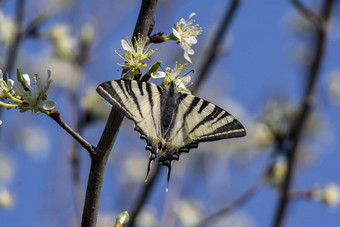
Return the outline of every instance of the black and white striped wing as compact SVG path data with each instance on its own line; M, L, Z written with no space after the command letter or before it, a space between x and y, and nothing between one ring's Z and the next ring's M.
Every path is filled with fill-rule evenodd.
M183 121L184 127L188 137L193 141L197 142L201 142L212 141L236 137L241 137L246 135L246 131L240 122L234 117L226 111L219 107L203 99L194 96L189 94L180 94L180 98L178 110L178 114L183 116Z
M160 101L163 91L159 86L149 83L139 81L123 80L118 80L112 81L105 82L98 86L97 91L103 97L117 109L126 117L132 120L135 124L135 130L140 134L140 138L144 140L146 144L146 148L150 153L150 158L156 159L157 147L157 138L160 138L161 134L160 109Z

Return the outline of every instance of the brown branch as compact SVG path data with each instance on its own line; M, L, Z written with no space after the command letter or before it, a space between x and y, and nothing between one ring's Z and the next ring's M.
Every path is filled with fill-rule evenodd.
M148 180L145 184L143 188L133 206L133 208L131 212L130 213L130 219L127 225L127 227L131 227L135 225L135 221L142 208L147 200L154 185L154 184L158 178L157 178L159 175L161 171L160 170L161 166L158 162L157 164L157 168L152 172L148 178Z
M81 184L81 150L77 142L75 140L70 151L71 176L73 188L74 195L75 209L77 216L77 222L81 217L81 212L83 205L83 192ZM80 101L77 88L69 90L71 103L75 103L78 105L72 105L73 109L75 125L75 130L81 135L84 129L93 119L88 113L84 113L79 105ZM72 60L74 64L80 71L79 75L82 75L82 71L88 60L89 51L90 47L90 43L85 42L81 37L78 42L79 43L78 52Z
M93 156L91 158L91 165L86 194L81 226L86 227L92 227L96 226L100 198L101 192L107 161L116 138L121 124L123 119L123 117L119 112L112 108L110 115L100 140ZM143 0L133 35L132 39L139 34L145 37L150 33L150 29L153 24L153 15L157 4L157 0Z
M66 131L76 140L81 144L81 146L85 148L90 154L90 155L94 153L95 148L82 137L76 132L66 123L60 118L60 116L59 112L55 109L54 108L48 116L50 117L56 122Z
M38 35L37 33L37 29L39 25L43 23L47 18L48 17L46 13L41 13L30 22L23 31L22 30L20 34L22 39L30 35Z
M239 207L249 200L256 192L259 188L259 187L263 185L263 179L264 174L261 174L251 186L239 197L222 209L210 215L202 220L197 224L196 223L195 227L203 226L207 226L207 225L212 223L214 220L223 215L225 215L233 211L237 208Z
M317 15L312 11L302 4L300 1L296 0L291 0L291 2L301 14L315 26L319 28L324 29L326 25L325 26L325 21L320 17Z
M315 44L316 48L314 54L313 59L307 73L308 77L307 85L301 105L300 113L297 116L291 127L290 132L287 138L285 150L284 151L287 157L287 161L288 167L287 174L283 183L282 189L282 193L279 201L272 227L273 226L278 227L282 226L284 218L287 208L289 201L289 193L291 186L292 182L292 178L295 167L297 149L299 145L302 133L306 122L310 114L311 110L313 106L314 96L314 92L317 80L320 70L326 46L327 29L317 28L315 36ZM332 9L335 2L334 0L325 0L322 5L320 14L324 21L328 24Z
M225 35L228 31L230 27L232 20L236 14L238 8L241 1L242 0L233 0L228 7L226 11L225 16L216 33L215 37L214 37L210 47L207 51L205 60L202 65L200 69L195 84L195 88L194 86L191 92L195 94L198 91L200 86L204 80L210 68L211 68L216 57L219 52L219 49Z
M6 61L4 72L4 80L7 81L7 72L8 74L12 71L21 41L22 37L21 34L22 24L24 16L25 0L18 0L17 2L16 15L16 19L15 23L16 23L17 32L15 35L13 42L10 44Z

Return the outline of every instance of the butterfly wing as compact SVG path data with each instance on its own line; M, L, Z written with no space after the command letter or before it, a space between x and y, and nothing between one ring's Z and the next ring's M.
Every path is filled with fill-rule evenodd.
M169 130L165 136L165 140L169 143L169 147L165 150L160 152L159 162L168 168L167 182L169 181L172 162L179 160L180 153L188 153L190 149L197 148L199 142L203 142L245 136L246 134L245 130L241 123L226 111L215 105L203 99L187 94L177 93L178 96L176 105L177 109L176 115L173 118L174 121Z
M226 111L219 107L201 98L188 94L180 94L178 101L178 111L175 126L172 130L170 139L179 149L187 147L194 143L219 140L222 139L245 136L246 132L241 123L234 117Z
M179 111L181 111L183 115L183 119L186 130L189 136L193 141L200 142L212 141L237 137L241 137L246 135L246 132L243 126L236 118L226 111L212 103L200 98L187 94L181 94L180 97Z
M136 131L140 134L140 138L144 140L146 144L145 148L149 153L149 158L148 173L152 162L155 160L157 153L157 140L160 136L160 129L161 125L160 118L160 102L163 91L161 87L153 84L139 81L123 80L117 80L105 82L98 86L97 92L110 103L126 117L134 122Z

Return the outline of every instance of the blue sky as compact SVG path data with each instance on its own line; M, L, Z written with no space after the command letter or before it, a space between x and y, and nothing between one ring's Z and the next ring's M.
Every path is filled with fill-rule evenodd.
M243 1L234 19L229 33L221 49L221 54L210 71L208 78L197 95L221 106L236 116L249 129L258 121L268 100L277 98L286 99L292 106L296 106L302 98L305 70L293 60L305 40L297 37L291 29L297 12L288 1ZM12 163L13 175L10 180L0 180L0 184L7 186L15 198L14 206L9 209L0 209L0 222L2 226L73 226L76 221L69 155L73 139L44 114L22 114L10 109L2 114L3 124L0 133L1 153ZM171 208L181 201L193 202L200 211L200 216L205 216L221 208L240 195L251 185L266 166L271 148L261 150L251 147L244 151L239 144L246 144L258 131L250 130L245 138L205 144L185 155L174 166L168 194L165 192L167 172L163 169L146 207L160 223L163 214L171 214ZM80 96L84 96L89 88L108 80L119 79L120 75L118 63L123 62L113 51L123 52L119 41L132 33L139 10L139 2L130 0L123 2L102 0L95 3L88 1L74 1L70 8L50 10L54 5L28 0L26 12L26 23L38 13L47 10L54 12L42 27L42 31L46 32L54 25L60 23L70 24L73 36L79 35L81 26L86 23L95 24L95 38L88 63L84 67L79 85L75 88ZM339 150L339 107L329 96L328 87L332 72L339 70L340 49L339 30L339 16L332 20L332 36L328 39L326 55L316 89L315 121L320 122L317 132L305 137L302 144L305 151L303 159L298 164L294 179L293 189L307 189L317 184L323 186L330 182L340 183L338 174L340 157ZM148 155L144 148L144 143L133 130L133 124L125 119L110 158L105 178L100 208L101 214L110 214L114 220L117 213L125 210L129 211L144 183L144 178L134 176L145 175ZM208 46L229 1L192 1L159 1L155 15L156 26L153 31L169 33L173 24L193 12L197 14L194 18L204 30L197 45L193 46L195 53L192 65L187 66L187 71L198 70ZM218 223L223 226L230 220L243 221L249 226L270 226L278 200L277 192L265 184L248 202ZM300 200L291 202L284 226L340 226L339 208L332 209L319 202ZM31 75L38 72L44 74L48 68L41 60L51 49L47 41L30 39L23 42L16 66ZM71 111L75 104L71 102L68 90L59 85L51 88L47 94L57 102L57 107L65 121L74 127L74 117ZM163 60L163 67L173 67L176 61L184 64L183 51L172 42L153 46L158 49L150 62ZM43 130L42 139L48 140L48 144L29 152L17 135L23 128ZM87 125L82 137L96 145L104 126L104 121ZM87 152L81 151L81 174L83 191L85 192L90 162ZM6 1L1 8L6 15L13 16L13 1ZM58 76L57 69L51 68L52 76ZM129 160L136 160L133 165L129 165ZM40 6L33 10L32 6Z

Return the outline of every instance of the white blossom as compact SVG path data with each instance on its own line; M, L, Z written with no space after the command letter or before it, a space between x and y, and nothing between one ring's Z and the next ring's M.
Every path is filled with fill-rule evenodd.
M326 204L332 207L335 207L339 205L340 203L340 186L334 183L329 183L323 190L322 197L322 201Z
M53 26L50 32L50 37L53 42L55 46L55 52L57 56L63 59L69 59L75 56L76 50L77 42L75 38L71 36L70 27L67 25L60 24L62 25L57 25Z
M171 70L168 66L165 70L165 72L158 72L160 71L151 74L152 77L156 79L160 78L164 78L164 81L161 86L168 86L171 81L175 82L176 88L179 92L184 93L190 94L191 93L187 86L191 84L190 79L191 81L191 77L190 75L186 75L182 77L179 77L179 75L181 71L187 64L181 65L182 64L177 65Z
M8 78L7 84L3 79L3 74L1 68L0 70L0 98L6 96L6 92L7 93L13 94L13 90L12 90L14 82L13 80L9 79Z
M154 52L154 50L153 50L148 47L146 47L147 43L146 39L142 37L138 37L138 40L136 37L134 45L133 44L130 40L121 40L121 43L122 47L126 52L121 55L117 53L117 51L114 52L119 55L125 62L121 65L123 69L127 69L132 71L133 72L141 68L145 68L147 65L142 62L146 59L150 59L150 57Z
M10 193L7 188L3 187L0 187L0 207L7 208L9 208L13 206L14 201L13 197Z
M35 113L38 113L40 111L47 111L51 110L55 107L56 103L51 100L47 100L46 93L52 81L50 79L51 75L49 70L48 73L48 77L46 83L42 83L41 78L37 75L34 77L33 86L31 86L31 80L28 74L23 74L22 76L23 80L15 82L13 86L14 91L16 95L21 96L22 99L27 103L23 105L22 108L24 111L30 109L34 110Z
M0 39L4 44L9 45L15 40L15 36L17 32L17 27L14 20L13 19L6 16L0 10Z
M202 33L202 29L197 26L199 26L198 24L194 25L193 24L195 21L191 19L194 15L197 15L195 13L191 13L188 19L186 20L182 18L180 20L174 27L172 31L173 36L175 36L179 43L181 48L184 50L184 58L191 63L193 63L192 62L189 56L194 54L194 50L190 48L192 45L197 43L197 41L196 37L200 34Z

